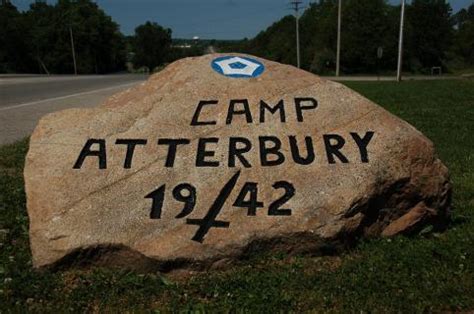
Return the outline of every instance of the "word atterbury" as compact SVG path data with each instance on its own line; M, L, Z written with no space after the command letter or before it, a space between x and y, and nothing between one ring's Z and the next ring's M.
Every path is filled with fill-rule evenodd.
M277 166L289 161L302 165L308 165L314 163L316 154L313 142L318 140L323 141L325 152L325 158L329 164L342 163L347 163L351 161L370 162L367 148L373 137L374 132L368 131L363 134L352 132L348 134L323 134L317 140L309 136L301 137L289 135L285 138L279 138L270 134L259 136L257 141L239 136L225 138L209 137L201 137L191 144L191 139L178 137L152 139L126 138L118 139L113 143L106 143L106 139L94 138L87 139L73 167L75 169L81 169L86 158L98 158L98 169L107 169L107 145L126 146L123 166L126 170L132 168L134 155L140 146L149 145L157 145L168 153L164 161L164 167L174 167L176 158L182 147L189 145L195 146L195 167L217 167L221 166L249 168L253 166ZM294 108L286 108L283 100L272 106L262 100L259 104L259 123L265 123L267 115L276 115L282 124L287 121L286 110L295 110L297 122L303 122L305 111L318 109L318 102L314 98L306 97L304 98L294 98ZM245 119L247 123L255 123L251 113L248 99L236 99L229 102L226 124L231 125L235 118ZM200 117L205 110L210 110L220 102L216 100L203 100L198 103L190 124L195 127L217 125L217 120L205 120ZM356 145L360 154L359 160L349 160L342 150L345 145ZM215 150L218 145L227 145L227 162L223 163L215 159ZM259 165L251 165L248 156L255 153L259 154ZM283 141L287 141L291 151L286 153L281 149Z

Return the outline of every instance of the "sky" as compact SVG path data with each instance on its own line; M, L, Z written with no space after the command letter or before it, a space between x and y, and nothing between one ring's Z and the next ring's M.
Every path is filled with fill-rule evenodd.
M135 27L149 20L172 29L174 38L191 38L195 36L205 39L233 39L252 38L260 31L266 28L282 17L292 13L290 9L289 0L94 0L99 6L119 24L122 32L127 35L133 34ZM450 0L449 2L453 8L453 13L472 4L474 0ZM32 0L12 0L11 2L21 10L27 10ZM303 7L308 6L309 0L303 0ZM399 0L388 0L392 3L399 3ZM48 3L54 3L54 0L48 0Z

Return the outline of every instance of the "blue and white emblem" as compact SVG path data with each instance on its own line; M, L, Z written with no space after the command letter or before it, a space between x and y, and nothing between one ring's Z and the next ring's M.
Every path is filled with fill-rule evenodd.
M260 62L254 59L246 57L232 56L226 56L214 59L211 64L213 69L217 72L223 75L228 77L241 78L253 78L257 77L263 73L265 66Z

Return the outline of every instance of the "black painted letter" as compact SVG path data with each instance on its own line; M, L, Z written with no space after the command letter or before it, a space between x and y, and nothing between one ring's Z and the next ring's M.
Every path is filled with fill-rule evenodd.
M86 157L91 156L97 156L99 159L99 169L107 169L106 150L106 144L105 139L88 139L80 153L79 157L73 167L73 169L80 169ZM91 146L95 144L99 144L99 149L95 151L91 151Z
M266 103L262 100L260 102L260 123L264 123L265 121L265 110L268 110L271 114L275 114L279 109L280 116L280 120L282 123L286 122L285 112L284 108L284 104L283 100L281 100L273 107L271 107Z
M360 137L357 133L353 132L350 133L352 137L356 143L358 147L360 152L361 160L364 164L369 162L367 150L367 147L372 138L375 132L371 131L367 131L363 138Z
M173 167L176 155L177 147L179 145L185 145L190 143L190 140L186 139L159 139L158 141L158 145L167 145L169 146L168 151L165 167Z
M295 136L289 136L289 139L292 156L294 161L299 164L303 165L307 165L312 163L314 161L315 157L314 149L313 145L312 138L308 136L305 137L305 141L307 154L307 158L303 158L300 153L296 138Z
M121 145L127 145L127 149L126 156L124 163L124 168L126 169L130 169L132 164L133 155L135 150L136 145L146 145L148 140L144 139L117 139L115 143L116 144Z
M303 122L303 110L315 109L318 105L318 101L313 98L309 97L305 98L295 98L295 104L296 108L297 120L299 122ZM309 105L304 106L303 103L307 103L308 102L312 103Z
M198 105L192 119L191 124L192 125L194 126L199 125L215 125L216 123L216 121L198 121L200 113L201 113L202 109L205 105L213 105L218 104L218 101L216 100L211 100L205 101L207 100L201 100L198 104Z
M324 136L323 134L324 141L327 157L329 163L332 164L336 163L334 156L335 156L343 163L348 163L348 160L339 150L344 146L345 142L344 138L336 134L325 134ZM335 140L337 142L333 144L331 144L331 140Z
M216 161L206 161L205 158L208 157L212 157L215 155L215 151L212 151L206 150L206 144L209 143L215 143L217 144L219 140L218 138L200 138L198 142L198 146L196 158L196 167L218 167L220 162Z
M271 136L260 136L259 139L260 158L262 166L276 166L282 164L285 160L284 155L279 151L281 147L281 141L277 137ZM267 156L271 154L277 157L275 160L269 160ZM274 144L273 147L267 147L265 142L271 142Z
M240 100L230 100L227 117L226 120L226 124L230 124L232 123L233 115L236 114L245 114L246 119L247 123L252 123L252 118L249 106L248 100L246 99L242 99ZM244 109L242 110L236 110L234 105L239 104L243 104Z
M236 156L242 164L247 168L250 168L251 166L247 159L242 155L250 151L252 146L250 140L247 139L242 137L230 137L229 140L229 147L228 166L231 167L235 167L236 165ZM237 148L237 147L238 142L239 143L243 144L243 147L239 148Z

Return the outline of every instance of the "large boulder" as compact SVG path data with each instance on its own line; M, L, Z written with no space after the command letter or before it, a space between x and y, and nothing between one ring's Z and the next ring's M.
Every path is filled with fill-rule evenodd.
M390 236L402 233L414 233L427 224L441 225L448 217L451 191L447 169L436 156L432 142L412 126L347 87L290 66L244 55L208 55L176 61L142 84L112 97L101 106L91 109L70 109L47 115L39 123L32 135L24 173L26 186L31 245L35 267L92 263L132 267L155 267L164 271L178 267L201 268L224 264L257 249L317 252L344 246L363 236Z

